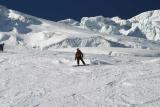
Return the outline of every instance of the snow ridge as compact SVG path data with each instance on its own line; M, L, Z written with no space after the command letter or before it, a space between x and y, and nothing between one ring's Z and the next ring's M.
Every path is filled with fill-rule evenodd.
M157 49L159 45L159 42L148 41L148 39L158 41L160 33L159 33L159 25L154 24L158 22L159 10L147 12L141 14L128 20L125 20L118 17L106 18L102 16L92 17L86 17L82 18L80 22L70 19L64 20L57 22L50 21L38 18L28 15L12 10L5 8L7 7L0 6L0 28L1 26L0 33L0 42L7 42L7 40L15 44L22 44L30 47L44 49L53 48L57 48L80 47L99 47L103 48L110 47L120 47L129 48L152 49Z
M108 18L102 17L104 16L88 17L83 17L79 23L80 23L80 25L76 25L74 26L78 26L82 28L87 29L98 32L105 34L119 34L128 36L132 36L137 37L146 38L149 40L156 40L154 41L160 40L160 29L159 25L160 19L160 10L153 10L155 11L150 11L142 13L141 14L134 17L130 19L126 20L122 19L118 17ZM68 24L70 24L69 22Z

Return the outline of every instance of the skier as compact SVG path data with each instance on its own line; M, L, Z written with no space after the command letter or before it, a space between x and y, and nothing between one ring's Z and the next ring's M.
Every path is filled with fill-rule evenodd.
M4 47L4 43L3 43L1 44L0 45L0 51L2 51L3 53Z
M81 60L84 66L85 65L86 65L84 61L83 60L83 54L79 48L77 48L77 51L75 55L75 60L77 60L77 64L79 67L79 61Z

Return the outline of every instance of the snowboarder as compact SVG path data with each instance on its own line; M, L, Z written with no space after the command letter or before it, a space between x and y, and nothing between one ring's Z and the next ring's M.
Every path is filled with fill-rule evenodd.
M84 66L85 64L85 62L83 60L83 54L79 48L77 48L77 51L75 55L75 60L77 60L77 64L79 67L79 61L81 60Z
M2 51L3 53L4 47L4 43L3 43L1 44L0 45L0 51Z

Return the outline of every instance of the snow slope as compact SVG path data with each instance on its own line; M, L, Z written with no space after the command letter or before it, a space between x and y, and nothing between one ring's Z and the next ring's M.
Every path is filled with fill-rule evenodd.
M7 45L5 53L0 53L0 96L0 106L3 107L159 107L160 101L159 99L160 95L159 75L160 61L160 52L151 50L124 49L114 48L105 49L93 48L82 48L82 50L85 54L85 61L91 65L84 67L71 67L75 64L74 59L74 54L73 52L77 49L69 48L71 49L60 50L58 49L41 51L29 49L19 46L11 46Z
M89 18L83 18L81 23L71 19L58 22L54 22L24 14L13 10L8 9L4 6L0 6L0 42L5 42L4 52L0 52L0 107L160 107L160 86L159 84L160 80L159 76L160 62L160 46L159 37L154 35L150 39L147 35L150 33L150 27L157 29L158 27L159 14L154 11L148 12L127 20L123 20L117 17L111 18L105 18L101 16ZM84 54L84 60L90 66L78 67L72 67L77 63L74 60L74 56L77 46L81 49ZM135 26L138 24L143 25L147 17L150 20L145 23L152 22L156 23L156 28L154 23L147 27L149 28L144 28L140 26ZM159 35L158 30L156 30L156 35Z
M16 11L10 10L2 6L0 8L0 15L1 13L0 19L0 23L1 27L0 32L0 42L4 42L11 39L14 44L23 44L24 46L36 48L45 49L52 47L57 48L79 47L115 47L136 48L142 48L151 49L155 48L155 49L159 48L159 42L148 41L147 39L138 37L131 37L129 36L127 37L122 34L118 31L117 32L116 28L118 22L119 26L124 26L124 30L125 29L131 24L128 25L129 21L121 20L118 18L106 19L101 16L93 18L83 18L80 24L81 25L83 25L83 27L88 26L92 27L90 28L92 29L84 29L80 27L76 27L74 23L79 23L73 20L63 21L59 23L42 19L27 15L24 14ZM106 34L101 32L97 32L97 28L102 30L100 25L104 25L104 22L113 25L115 25L114 29L111 28L111 32L115 32L112 34L113 33ZM74 25L69 25L65 23L71 23ZM104 29L103 31L109 31ZM126 30L127 34L130 34L127 32ZM122 28L121 31L122 33ZM146 44L147 41L147 46Z

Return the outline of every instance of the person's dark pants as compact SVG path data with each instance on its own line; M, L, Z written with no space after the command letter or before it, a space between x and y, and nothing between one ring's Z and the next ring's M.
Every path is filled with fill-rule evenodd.
M85 66L85 63L82 58L77 58L77 65L79 65L80 59L81 61Z
M0 45L0 51L3 51L3 46Z

